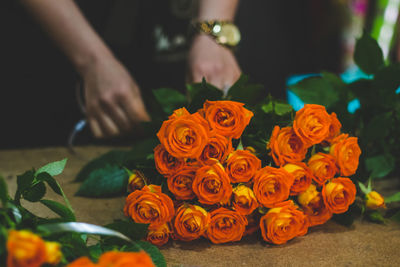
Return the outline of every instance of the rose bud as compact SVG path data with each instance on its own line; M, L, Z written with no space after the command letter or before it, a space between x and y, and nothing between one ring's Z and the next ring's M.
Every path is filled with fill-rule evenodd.
M366 198L365 203L367 208L373 210L383 207L385 207L385 203L384 199L379 193L375 191L370 191L366 196Z
M128 184L128 192L134 192L135 190L139 190L143 188L145 185L145 178L143 173L139 171L136 170L135 169L129 177Z

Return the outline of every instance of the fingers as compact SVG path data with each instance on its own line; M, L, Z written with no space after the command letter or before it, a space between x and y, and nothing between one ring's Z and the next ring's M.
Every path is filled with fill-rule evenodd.
M122 98L120 99L121 105L125 112L131 122L135 124L141 121L149 121L151 120L149 115L146 110L145 106L140 96L139 97L129 98Z

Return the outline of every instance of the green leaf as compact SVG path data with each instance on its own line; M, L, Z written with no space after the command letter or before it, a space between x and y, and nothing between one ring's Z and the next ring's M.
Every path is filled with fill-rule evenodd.
M396 63L385 67L379 70L374 77L373 82L373 86L376 90L385 92L386 93L394 93L396 89L400 86L400 63Z
M177 91L173 89L164 88L160 88L160 89L153 90L153 93L156 99L160 104L164 112L169 115L173 113L173 111L186 105L186 98L184 95Z
M34 171L32 170L28 170L30 171L27 171L21 175L17 176L17 186L18 186L17 190L21 191L21 192L31 187L32 184L34 179Z
M43 198L46 192L46 187L44 183L43 182L39 182L29 189L23 192L22 194L24 199L25 199L31 202L36 202Z
M152 259L153 263L158 267L166 267L167 265L164 257L158 248L148 242L144 241L135 241L135 246L131 246L126 248L125 251L138 251L137 248L141 248L143 250L148 254L149 254Z
M36 178L38 181L42 181L47 183L51 188L54 192L60 195L62 195L62 191L61 188L56 180L50 174L46 172L41 172L43 173L39 173Z
M372 173L370 175L372 179L376 178L382 178L386 176L394 170L395 166L395 158L390 154L381 154L383 155L379 155L371 157L365 159L365 163L367 171Z
M366 195L372 190L368 190L368 189L363 183L359 182L358 182L358 184L362 192Z
M6 238L7 230L4 226L0 225L0 255L5 255L6 253L6 244L7 236ZM1 264L1 260L0 262Z
M132 240L139 240L144 239L147 235L148 224L144 224L136 223L132 221L118 220L117 220L112 223L105 226L106 227L111 229L120 231L123 234L127 236Z
M390 196L385 198L385 202L386 204L394 202L399 202L400 200L400 192L398 192Z
M103 252L102 248L101 248L100 244L96 244L88 247L90 255L93 260L97 261Z
M70 232L65 232L67 233L63 233L62 232L61 237L58 237L60 234L54 234L57 238L56 241L60 243L62 246L62 252L65 258L69 261L71 261L79 257L84 256L90 256L89 250L86 245L86 240L82 234Z
M396 213L391 217L389 218L392 220L396 222L400 223L400 211L399 211Z
M8 188L6 183L3 177L1 175L0 177L0 200L2 203L3 207L5 207L8 201Z
M68 222L66 223L46 224L38 226L38 230L48 234L52 234L70 232L78 233L83 234L90 234L95 235L110 236L122 239L129 242L134 242L129 238L118 231L112 230L107 228L92 224L76 222Z
M361 38L357 40L355 48L354 59L359 68L367 74L375 74L380 68L384 66L384 62L382 50L376 40L371 37L365 30Z
M350 226L352 225L354 221L354 217L351 211L350 210L346 212L341 214L334 214L333 219L333 220L342 225L346 226Z
M274 108L273 101L269 101L267 104L263 104L261 107L261 108L264 112L268 114L268 113L272 113L274 110Z
M103 167L105 168L95 170L89 175L88 179L83 182L76 195L80 196L91 197L108 197L112 196L121 195L126 192L127 183L129 178L127 172L123 169L117 166L113 165L107 165Z
M390 131L390 127L387 126L392 125L393 121L393 118L391 112L385 112L387 113L380 114L376 114L369 122L363 133L364 133L364 141L369 142L376 140L384 139L385 137L389 135Z
M35 178L38 174L45 172L49 173L51 176L55 176L61 174L63 171L67 162L67 158L64 159L59 161L58 161L50 163L38 169L35 174Z
M274 107L275 113L280 116L281 116L293 111L293 109L291 105L289 104L278 102L276 100Z
M126 159L130 152L130 151L117 150L113 150L104 154L99 157L94 159L87 164L81 169L76 178L76 181L82 181L86 180L93 171L99 169L104 168L107 164L112 165L121 165L125 163Z
M70 222L76 221L76 219L74 213L67 207L57 202L50 200L44 200L44 199L40 201L40 202L51 210L57 214L66 221L72 221Z
M231 87L228 91L228 97L230 100L237 101L244 103L248 105L254 105L256 104L262 99L265 92L263 85L259 84L250 84L248 83L249 79L247 75L242 74L239 78Z
M368 212L367 215L369 220L376 223L384 223L385 221L384 217L382 215L379 211L370 211L372 212Z
M335 89L334 85L331 82L329 78L323 77L311 77L303 80L296 84L290 86L289 89L299 97L303 102L310 104L319 104L324 106L328 108L334 104L339 100L338 93Z
M202 108L203 104L206 100L214 101L218 100L222 100L223 92L214 86L210 84L209 84L203 79L202 83L198 83L190 84L186 85L189 97L189 103L188 110L191 112L195 112L199 109Z

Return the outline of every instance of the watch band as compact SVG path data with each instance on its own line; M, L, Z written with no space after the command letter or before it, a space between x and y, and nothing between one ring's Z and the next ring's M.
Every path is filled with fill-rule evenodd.
M230 21L208 20L206 21L195 21L191 24L197 32L206 34L210 36L219 44L231 49L237 46L241 38L240 33L237 27Z

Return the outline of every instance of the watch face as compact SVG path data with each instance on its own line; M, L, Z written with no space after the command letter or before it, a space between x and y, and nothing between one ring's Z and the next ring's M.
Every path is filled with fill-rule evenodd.
M215 35L218 42L224 45L232 46L236 46L239 42L241 38L240 32L239 31L237 27L233 24L228 23L226 24L218 24L214 26L213 31Z

